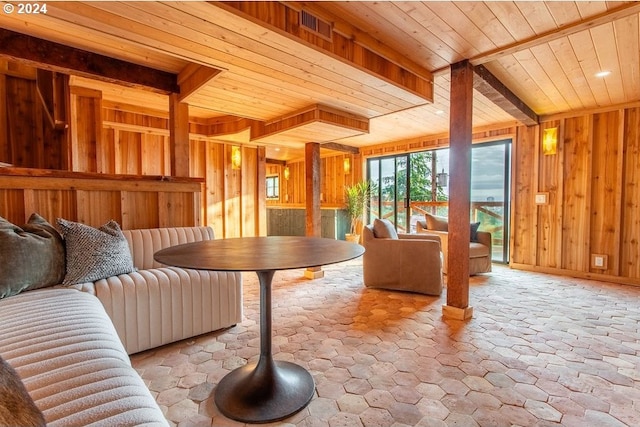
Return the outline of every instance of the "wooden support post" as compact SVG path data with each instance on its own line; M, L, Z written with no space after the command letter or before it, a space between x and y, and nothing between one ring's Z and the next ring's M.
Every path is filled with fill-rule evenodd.
M189 113L188 104L180 102L179 94L174 93L169 95L170 107L169 128L170 126L170 151L171 175L178 177L190 177L190 160L189 137Z
M320 151L320 143L307 143L305 146L305 177L306 199L306 236L315 237L321 237L321 220L320 197L320 168L321 164ZM320 267L307 268L304 275L308 278L316 278L323 277L324 273Z
M450 151L449 162L450 180L449 184L450 188L448 238L447 305L443 306L443 317L462 320L472 317L473 310L469 305L469 275L470 205L471 156L472 128L473 67L468 61L466 60L451 65L450 120Z

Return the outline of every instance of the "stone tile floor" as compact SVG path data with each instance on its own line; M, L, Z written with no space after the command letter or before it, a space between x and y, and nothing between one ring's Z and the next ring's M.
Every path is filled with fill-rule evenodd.
M486 426L640 426L640 288L515 270L496 265L492 273L471 278L470 300L475 316L468 322L444 320L441 314L447 291L440 297L367 289L363 287L360 259L324 268L326 277L314 280L302 279L302 269L275 273L273 295L274 359L294 361L311 371L316 383L316 395L305 409L281 422L263 425L319 427ZM259 351L259 292L255 273L244 273L245 321L234 327L135 355L131 360L148 385L172 426L242 426L220 414L210 396L218 381L231 370L257 358Z

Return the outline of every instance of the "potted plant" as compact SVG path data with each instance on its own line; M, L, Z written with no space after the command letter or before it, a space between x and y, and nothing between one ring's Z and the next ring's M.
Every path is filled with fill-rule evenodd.
M358 225L362 219L366 207L369 201L370 191L370 186L369 182L363 181L350 186L345 186L345 197L346 209L350 219L350 232L345 235L346 241L359 242L360 236L357 231Z

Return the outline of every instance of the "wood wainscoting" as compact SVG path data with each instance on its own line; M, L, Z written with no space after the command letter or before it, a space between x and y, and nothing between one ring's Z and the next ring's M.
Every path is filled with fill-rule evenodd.
M159 176L139 176L84 173L50 170L16 168L0 168L0 216L15 224L24 224L32 213L36 212L52 223L59 217L97 227L112 219L117 221L124 229L128 229L200 225L204 216L202 199L204 180L199 178L182 178Z

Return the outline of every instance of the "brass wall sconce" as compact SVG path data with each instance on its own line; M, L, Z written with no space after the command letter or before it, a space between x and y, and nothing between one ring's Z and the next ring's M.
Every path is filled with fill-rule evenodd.
M290 170L288 166L285 166L283 171L283 175L285 180L289 180L290 176Z
M241 169L242 158L241 151L241 147L237 146L232 146L231 155L231 161L232 169L237 170Z
M343 161L343 169L345 174L346 174L350 173L351 169L350 157L346 157Z
M558 128L556 127L544 129L543 133L542 146L542 150L544 155L552 155L556 154L557 150L558 134Z

